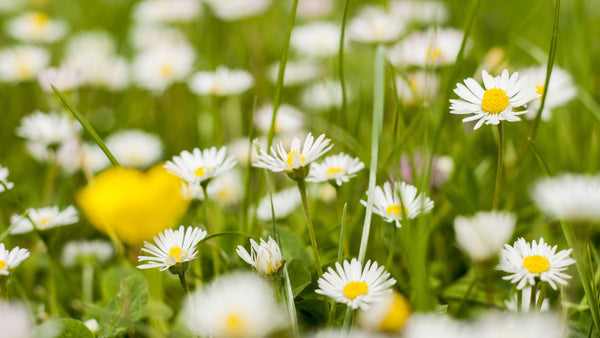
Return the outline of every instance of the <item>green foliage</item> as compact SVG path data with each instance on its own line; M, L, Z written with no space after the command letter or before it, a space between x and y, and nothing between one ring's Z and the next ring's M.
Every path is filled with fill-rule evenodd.
M94 334L89 330L83 322L69 318L63 318L59 319L55 319L47 321L34 329L33 338L93 338Z

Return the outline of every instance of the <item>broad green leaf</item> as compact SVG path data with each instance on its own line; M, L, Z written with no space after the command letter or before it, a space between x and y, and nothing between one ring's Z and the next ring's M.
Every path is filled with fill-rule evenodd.
M288 271L294 297L297 297L311 282L311 274L309 269L304 263L297 259L293 259L288 265Z

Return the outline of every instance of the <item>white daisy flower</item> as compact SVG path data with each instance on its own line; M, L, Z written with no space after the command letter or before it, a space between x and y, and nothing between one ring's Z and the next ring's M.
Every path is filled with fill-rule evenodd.
M245 18L258 16L264 13L272 3L272 0L205 0L214 13L214 15L225 21L234 21Z
M403 333L403 338L430 338L434 337L455 338L475 338L478 336L473 336L469 326L446 315L436 314L430 313L426 314L416 314L408 318Z
M162 25L148 24L137 24L129 28L129 40L131 45L138 51L150 50L157 46L176 46L188 44L188 42L183 32L175 28Z
M32 220L37 229L41 231L47 230L56 227L78 223L79 219L77 211L73 206L69 206L62 211L60 211L58 206L53 206L36 209L30 208L26 211L28 218L24 216L15 214L11 216L10 222L12 227L11 234L19 234L31 232L35 229L31 223Z
M458 245L473 261L485 261L496 256L508 240L512 237L516 221L516 217L513 213L492 211L490 212L479 212L469 218L461 216L456 217L454 221L454 228Z
M277 302L271 286L266 280L250 273L235 273L221 277L205 288L192 294L192 298L184 307L188 326L195 334L208 337L264 337L285 326L284 311Z
M191 21L197 17L201 12L201 2L198 0L145 0L136 4L133 10L132 15L135 21L144 23L153 24L167 23L186 22Z
M301 202L301 196L299 191L295 186L272 194L272 201L275 217L275 219L283 219L297 209ZM271 221L273 217L271 207L271 200L268 194L260 200L256 212L257 220L264 221Z
M413 104L417 102L417 98L427 104L438 95L440 87L440 78L435 72L425 71L417 71L406 75L408 76L406 78L399 76L396 77L396 91L401 102L407 105Z
M117 160L124 166L128 167L145 168L153 164L159 160L162 154L163 145L161 140L158 136L139 130L124 130L115 133L106 138L106 145L111 151Z
M396 279L390 278L390 273L385 271L383 266L378 266L377 262L367 261L363 270L360 262L354 257L349 263L346 259L343 263L343 267L338 261L335 265L337 270L335 272L330 266L328 269L318 281L318 288L315 292L332 298L337 302L347 304L348 307L355 309L368 310L372 304L376 302L386 295L392 293L392 286L396 283Z
M38 73L38 83L43 90L48 93L55 93L51 86L55 87L59 90L63 92L74 90L80 87L85 82L85 75L80 69L69 66L63 66L59 68L48 68Z
M399 20L381 6L368 5L363 7L357 16L348 23L348 31L350 38L356 41L366 43L387 43L398 39L405 29L405 24L403 20Z
M194 50L186 43L168 43L164 44L157 44L153 47L142 50L136 56L132 64L132 73L133 79L139 87L147 89L156 93L160 93L173 83L184 80L190 73L196 56Z
M29 0L5 0L1 2L0 3L0 13L5 12L15 12L19 10L22 10L26 5L28 1Z
M521 301L520 312L524 313L528 313L530 309L532 287L528 286L521 290L522 292L522 297ZM518 312L518 296L516 292L512 298L504 301L504 304L508 310L514 312ZM541 312L548 311L549 307L549 302L547 298L542 301ZM536 295L535 302L539 302L540 290L536 290Z
M96 263L101 264L107 261L114 256L114 249L112 243L102 240L79 240L67 242L64 247L62 252L61 261L65 267L72 268L78 265L82 266L88 263Z
M560 220L590 222L600 220L600 185L600 175L589 175L573 174L567 173L556 177L539 179L531 188L530 195L538 208L547 215Z
M391 63L395 66L400 67L408 65L422 67L438 67L453 64L459 52L463 37L463 32L455 29L449 29L431 28L426 31L413 33L389 50L388 57Z
M404 20L411 22L425 24L439 24L447 21L449 15L449 11L445 3L437 1L426 1L404 0L397 0L395 1L391 1L389 5L391 14L399 20Z
M474 114L462 120L466 122L478 120L474 127L474 130L478 129L484 123L498 125L503 120L512 122L516 121L520 121L519 115L527 113L527 111L514 111L515 108L524 106L540 96L534 86L529 85L529 81L525 78L521 77L515 72L509 77L508 70L504 70L500 76L493 77L483 70L482 77L485 89L483 89L472 77L464 80L465 85L458 83L454 91L462 100L451 99L450 113L455 114Z
M46 68L50 60L50 55L46 49L39 47L23 45L4 49L0 53L0 81L7 82L18 82L30 80L36 78L39 72Z
M341 107L343 99L343 94L341 85L338 81L327 80L315 83L304 89L302 93L302 101L307 108L319 111L326 111L335 108ZM346 88L347 93L348 94L348 88ZM347 95L347 99L351 98Z
M516 338L544 337L545 338L566 338L566 324L558 315L549 313L522 314L506 313L495 313L491 312L486 314L474 323L472 328L470 337L485 338L503 338L507 337Z
M29 141L41 145L44 149L52 146L56 146L74 137L80 129L79 123L62 114L51 112L46 114L40 111L34 111L34 112L22 118L20 125L16 130L17 135L24 138Z
M364 164L358 157L355 158L343 153L338 154L326 157L321 163L313 163L311 166L311 170L307 179L307 181L316 182L334 181L340 187L342 183L347 182L366 166Z
M303 113L293 106L286 104L279 105L275 123L275 132L287 134L292 134L301 130L304 125L304 120ZM265 105L257 110L254 115L254 121L259 131L266 134L270 130L273 114L273 105Z
M298 4L296 13L297 17L302 18L309 19L313 19L325 16L331 12L333 8L334 2L333 0L303 0L298 2Z
M9 338L16 338L33 337L34 321L30 312L25 306L19 303L1 302L0 305L0 327L2 327L2 337Z
M260 241L260 245L252 239L250 239L251 249L250 253L242 246L238 244L236 251L240 258L253 267L255 271L264 276L278 276L285 261L282 255L279 247L277 243L273 238L269 237L269 241L264 241L261 237Z
M569 257L572 249L562 250L556 253L557 246L551 247L541 238L537 244L535 240L531 243L527 243L524 238L520 238L511 246L505 243L505 247L501 252L501 260L497 268L510 274L502 278L516 285L518 290L522 289L527 285L535 285L535 278L538 277L541 281L546 282L555 290L557 289L557 283L565 285L568 283L564 280L572 277L562 272L570 265L574 264L575 260Z
M251 74L243 70L236 69L232 70L222 66L214 72L199 72L194 74L189 81L188 85L191 91L200 95L206 95L225 96L241 94L251 88L254 84L254 80Z
M549 120L551 116L551 110L556 107L563 105L572 100L578 94L572 77L569 73L555 65L552 70L548 88L548 92L541 118L544 120ZM527 107L528 111L526 117L530 119L535 118L541 103L541 96L544 92L544 88L546 73L546 66L533 67L525 69L520 73L527 77L536 88L540 98L529 103Z
M403 328L406 321L411 314L410 306L406 298L394 290L393 293L386 295L376 302L366 311L360 311L357 320L359 326L363 329L371 331L381 331L393 334L393 333L397 333Z
M174 266L190 261L196 258L197 251L196 247L201 240L206 237L207 232L197 227L185 227L181 225L178 230L168 229L158 234L158 237L154 236L155 245L144 240L143 252L150 254L150 256L139 256L137 261L142 262L146 261L147 263L136 266L140 269L158 268L162 271L169 269Z
M5 27L8 34L15 39L26 42L38 42L49 43L54 42L62 38L67 33L67 27L65 23L61 21L52 19L45 13L41 12L28 12L7 22Z
M211 181L207 188L207 192L212 200L215 200L225 206L233 206L238 204L243 197L244 188L244 184L238 170L230 170L219 175ZM193 199L204 200L204 193L202 187L198 184L187 184L182 181L182 195L187 199Z
M4 190L9 190L13 188L15 183L8 181L9 169L0 165L0 193L6 191Z
M221 173L229 170L235 166L236 161L232 156L226 157L227 148L223 147L219 149L214 147L202 150L195 148L191 153L185 150L181 152L179 156L174 156L171 161L167 161L164 167L169 172L181 178L190 184L205 184Z
M27 258L31 255L28 250L23 248L16 247L9 251L5 248L4 243L0 243L0 275L10 275L10 270L16 267Z
M319 72L319 68L315 64L303 61L287 61L285 71L283 82L284 86L295 86L304 84L313 80L318 76ZM269 69L269 79L275 84L277 81L279 69L279 63L277 63L272 65Z
M334 56L338 54L339 50L340 37L341 33L339 25L327 22L316 22L307 25L295 27L292 32L290 43L293 48L304 56L317 58L324 57Z
M423 193L417 195L417 188L404 182L395 182L393 186L388 182L384 182L383 187L375 186L373 205L373 212L381 216L385 222L392 223L394 221L397 227L401 227L400 221L404 219L413 219L420 215L429 213L434 206L434 202ZM367 206L367 201L361 200L361 204Z

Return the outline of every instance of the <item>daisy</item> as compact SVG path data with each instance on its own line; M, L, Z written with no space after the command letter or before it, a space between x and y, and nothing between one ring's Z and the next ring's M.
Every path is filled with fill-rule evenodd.
M419 100L423 100L426 104L438 94L440 87L440 78L436 73L427 71L418 71L408 74L406 78L399 76L396 77L396 91L401 102L407 105L411 105L415 103Z
M398 20L398 18L393 16L382 7L370 5L362 8L357 16L349 22L348 31L350 38L356 41L366 43L387 43L398 39L405 29L405 25L403 20Z
M600 220L600 185L600 175L592 175L571 174L567 173L556 177L539 179L531 188L530 195L538 208L543 212L553 218L570 221L587 221L592 222Z
M182 31L178 30L178 29L162 25L146 24L137 24L129 28L129 43L138 51L150 50L157 46L176 46L188 44L185 36Z
M136 4L133 10L132 14L135 21L151 24L171 23L192 21L200 14L202 9L200 0L146 0Z
M302 93L302 101L307 108L319 111L326 111L335 108L341 107L343 98L343 92L339 81L326 80L324 81L315 83L304 89ZM348 91L347 87L345 91Z
M26 42L35 42L52 43L62 38L67 33L67 27L65 23L61 21L51 19L46 13L40 12L28 12L7 22L5 27L8 34L15 39Z
M557 246L551 247L541 238L537 244L535 240L531 243L527 243L524 238L520 238L511 246L505 243L505 247L501 252L501 259L497 269L504 271L511 274L502 278L508 280L512 283L517 285L517 289L521 290L528 284L534 286L536 276L542 281L547 282L554 290L558 289L556 283L566 285L566 280L572 277L562 272L570 265L574 264L575 260L569 257L572 249L562 250L556 253Z
M286 64L283 82L284 86L295 86L304 84L313 80L319 75L319 68L315 64L304 61L288 61ZM269 78L274 84L277 82L279 69L279 63L275 63L269 69Z
M354 177L361 170L365 167L363 162L357 157L354 158L341 152L340 154L329 156L324 159L322 163L313 163L311 166L311 170L307 179L307 181L316 182L321 182L330 181L335 182L336 186L341 186L343 182L348 182L350 178Z
M469 326L446 315L430 313L426 314L422 313L420 314L416 314L408 318L403 333L403 338L430 338L434 337L455 338L466 338L464 337L474 338L479 336L472 335L471 329Z
M392 48L388 53L388 57L391 63L398 68L407 65L421 67L438 67L448 65L454 63L459 52L463 38L463 32L455 29L448 29L432 28L425 31L413 33Z
M162 271L181 265L196 258L196 246L202 239L206 237L207 232L197 227L185 227L181 225L178 230L168 229L158 234L158 237L154 235L154 241L156 245L145 241L142 251L152 256L139 256L138 259L139 262L147 261L148 263L136 266L140 269L158 268Z
M205 0L214 13L214 15L225 21L234 21L245 18L258 16L265 12L271 4L273 0Z
M251 249L250 253L242 246L238 244L236 251L240 258L253 267L255 271L264 276L279 276L285 262L277 242L272 238L270 236L268 241L264 241L261 237L260 241L260 245L252 239L250 239Z
M390 1L390 13L399 20L423 24L439 24L447 21L449 15L449 11L445 3L437 1L425 1L403 0Z
M577 94L577 90L574 84L572 76L567 72L561 68L554 66L551 75L548 88L548 92L541 118L544 120L549 120L551 116L551 110L556 107L563 105L572 100ZM544 92L544 88L546 73L546 65L524 69L521 74L527 77L536 88L540 98L529 103L527 107L528 111L526 117L530 119L534 119L538 112L541 102L541 96Z
M52 86L63 92L74 90L80 87L85 81L84 73L77 68L70 66L63 66L59 68L49 68L42 71L38 74L38 83L43 90L48 93L54 93Z
M479 319L472 325L470 337L487 338L503 338L507 337L518 338L540 337L549 338L563 338L567 337L565 330L565 323L557 314L547 313L524 314L504 313L491 313L484 314L483 318Z
M400 221L404 219L413 219L422 214L429 213L434 206L434 202L423 193L417 195L417 188L404 182L395 182L393 186L388 182L384 182L383 187L376 186L374 191L373 212L383 217L384 221L390 223L395 222L397 227L401 227ZM361 200L361 204L367 206L367 201Z
M513 213L491 211L493 212L479 212L469 218L461 216L457 217L454 221L454 228L458 245L473 261L485 261L496 256L508 240L512 237L516 221L516 217Z
M310 168L310 164L333 147L330 143L331 140L325 137L325 134L322 134L315 140L310 132L306 138L302 146L300 139L294 137L289 151L285 150L283 144L279 143L276 147L271 147L271 155L260 150L257 162L253 163L253 166L268 169L274 172L280 172L285 171L293 179L304 179L308 173Z
M337 55L339 51L340 35L341 34L339 26L335 24L327 22L316 22L307 25L295 27L292 33L290 41L291 46L302 55L314 58L328 57Z
M0 165L0 193L6 191L4 190L9 190L13 188L15 183L8 181L9 169Z
M287 325L283 316L283 310L277 302L270 284L265 280L250 273L235 273L221 277L205 288L192 294L192 298L184 307L188 326L195 334L208 337L264 337Z
M17 135L24 138L29 141L41 145L44 149L50 147L55 147L68 140L73 138L80 128L79 122L70 119L66 115L53 112L48 113L44 113L38 110L22 118L20 125L16 130Z
M385 296L373 304L368 310L359 312L358 323L361 328L371 331L381 331L389 333L396 333L400 331L411 314L410 306L406 298L394 290L392 293Z
M158 136L139 130L123 130L113 134L106 139L106 145L111 151L116 158L123 166L141 168L147 167L158 161L162 154L163 144Z
M301 202L301 196L299 190L295 186L272 194L272 203L269 195L262 198L258 205L256 212L257 218L262 221L268 221L272 220L273 216L272 217L271 202L273 205L275 219L283 219L297 209Z
M34 329L34 320L29 309L20 303L11 303L7 301L0 303L0 327L2 327L2 337L10 338L25 337L31 337L35 335L33 333Z
M334 0L303 0L298 2L297 10L296 15L301 18L310 19L314 19L326 16L330 13L333 8Z
M493 77L483 70L482 75L485 91L472 77L464 80L465 85L459 83L455 89L454 92L464 100L451 100L450 114L472 114L474 115L463 119L463 123L478 120L474 127L474 130L478 129L484 123L497 125L504 120L512 122L521 120L518 116L527 113L526 111L513 111L514 108L521 107L540 96L534 86L528 85L528 79L521 77L520 79L518 73L514 73L509 77L508 70L504 70L500 76Z
M30 232L34 230L32 223L34 223L36 229L42 231L61 226L77 223L79 219L77 211L73 206L69 206L62 211L59 210L58 206L53 206L36 209L30 208L26 210L27 217L20 215L12 214L10 221L12 229L10 234L21 234Z
M46 49L39 47L23 45L4 49L0 51L0 81L7 82L18 82L30 80L35 78L39 72L46 68L50 60L50 54Z
M275 126L275 133L292 134L301 130L304 125L304 121L303 112L292 106L287 104L283 104L279 106L276 117ZM254 115L254 121L257 127L262 133L267 134L270 130L273 114L273 105L266 105L257 110Z
M318 288L315 292L332 298L337 302L347 304L350 308L355 309L368 310L371 305L392 292L391 288L396 282L395 278L390 278L390 274L384 270L384 266L378 266L377 262L367 261L363 269L360 262L354 257L349 263L346 259L343 263L343 267L339 262L335 263L337 271L334 271L330 266L328 269L318 281Z
M134 82L140 87L147 89L156 93L160 93L172 84L183 80L188 76L191 71L196 55L193 48L187 43L169 43L157 44L156 41L154 46L140 51L135 57L132 64L132 74Z
M10 250L5 249L4 243L0 243L0 275L9 275L11 269L16 267L27 258L28 258L30 254L28 250L23 248L16 247L9 251Z
M66 244L63 249L61 259L62 263L66 267L72 268L78 265L82 266L89 263L96 263L101 264L107 261L114 256L114 250L113 246L110 242L102 240L79 240L77 241L71 241Z
M167 161L164 167L168 172L181 178L189 184L208 184L209 181L221 173L229 170L235 166L236 161L232 156L226 157L227 148L223 147L219 149L214 147L202 150L195 148L191 153L185 150L181 152L179 156L174 156L171 161Z
M194 74L189 81L188 85L191 91L200 95L204 95L227 96L240 94L251 88L254 84L254 80L251 74L243 70L235 69L231 70L225 67L221 66L214 72L199 72Z
M213 201L214 200L226 206L233 206L238 204L243 196L244 188L244 184L238 170L232 170L223 173L216 177L207 188L207 192ZM182 195L187 199L193 199L204 200L204 193L202 187L197 184L187 184L182 181Z

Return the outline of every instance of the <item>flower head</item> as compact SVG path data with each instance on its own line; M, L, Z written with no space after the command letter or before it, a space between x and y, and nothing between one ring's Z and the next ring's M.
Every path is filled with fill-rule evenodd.
M236 252L244 261L253 266L256 271L262 275L267 276L278 276L285 260L282 256L280 249L277 243L273 238L269 237L269 241L264 241L261 237L260 241L260 245L252 239L250 239L251 249L250 254L243 246L238 245Z
M151 165L160 159L162 153L163 145L161 140L158 136L144 132L140 130L123 130L110 135L106 140L106 146L111 150L115 157L123 166L141 168L145 168Z
M282 104L278 109L275 124L275 133L292 134L301 130L304 124L304 118L303 113L293 106L286 104ZM273 113L273 105L267 105L258 109L254 115L254 121L258 129L265 134L269 132L271 125Z
M393 186L388 182L384 182L383 187L376 186L374 191L373 212L383 217L384 221L390 223L395 222L397 227L401 227L400 221L404 219L413 219L422 214L429 213L434 206L434 202L422 193L417 196L417 188L404 182L395 182ZM367 202L361 199L361 203L366 206Z
M141 269L158 268L162 271L195 259L197 254L196 247L199 242L207 235L207 232L197 227L185 227L181 225L178 230L168 229L158 234L158 237L154 236L154 244L148 242L144 242L143 252L150 254L150 256L139 256L138 261L142 262L146 261L149 262L138 266Z
M27 307L19 303L2 302L0 305L0 326L2 329L1 337L12 338L32 337L33 335L34 321L30 312Z
M527 118L534 119L540 107L542 94L547 91L546 100L541 118L544 120L550 119L552 109L565 104L574 98L577 94L577 90L573 82L572 76L566 71L556 66L553 67L548 88L546 91L544 87L547 67L544 65L525 69L520 73L531 81L531 85L535 86L540 98L532 101L527 105L528 112L526 115Z
M245 18L258 16L265 12L271 4L273 0L230 0L226 1L220 0L206 0L206 2L213 11L214 15L225 21L234 21Z
M291 46L303 55L314 58L334 56L338 53L340 40L340 28L335 24L327 22L316 22L307 25L295 27L292 33L290 41Z
M77 241L71 241L66 244L63 249L61 259L62 262L65 267L74 267L77 265L82 266L89 263L104 263L114 255L114 250L113 246L110 242L102 240L79 240Z
M67 27L65 23L61 21L52 19L45 13L41 12L28 12L7 22L5 29L9 35L18 40L26 42L38 42L49 43L54 42L62 38L67 31Z
M463 38L463 31L452 29L446 29L432 28L426 31L413 33L401 42L389 50L388 55L390 62L396 66L403 66L408 65L420 67L438 67L454 63L460 49Z
M346 259L342 264L336 262L336 272L330 266L328 269L318 281L318 288L315 292L332 298L339 303L344 303L353 309L361 308L363 310L367 310L374 303L386 295L392 292L391 287L396 283L395 279L391 278L389 273L385 271L383 266L378 266L377 262L367 261L363 269L360 262L354 257L349 263Z
M567 283L566 279L570 279L570 276L562 272L570 265L574 264L575 260L570 257L571 249L560 251L556 254L557 246L551 247L541 238L537 244L535 240L531 243L527 243L524 238L520 238L511 246L505 243L505 247L501 252L501 261L497 268L510 274L502 278L508 280L512 283L517 284L517 289L522 289L527 285L535 285L535 278L539 277L540 280L548 283L553 289L557 289L556 283L566 285Z
M364 163L359 158L355 158L343 153L326 157L321 163L313 163L311 166L311 170L307 179L307 181L317 182L334 181L339 186L341 186L343 182L348 182L350 178L354 177L358 172L364 168Z
M519 74L515 72L509 77L509 70L504 70L500 76L493 77L484 70L482 73L482 77L485 89L481 87L479 83L472 78L464 80L465 85L459 83L454 91L462 100L451 99L450 113L455 114L474 114L463 119L463 122L478 121L473 128L477 129L484 123L498 125L503 120L512 122L520 120L519 116L528 112L524 110L515 112L514 108L521 107L540 96L534 86L530 85L528 80L523 77L519 78Z
M44 148L58 146L62 143L72 138L76 134L79 129L79 124L75 121L70 119L65 115L52 112L47 114L40 111L34 111L34 112L22 118L20 126L16 130L17 135L24 138L28 141L32 143L38 144Z
M191 21L198 16L202 8L201 2L197 0L147 0L137 3L133 11L133 16L136 21L151 24L171 23Z
M469 218L461 216L457 217L454 222L454 226L456 237L459 247L475 261L485 261L495 256L501 250L503 246L511 237L513 233L516 221L516 217L512 214L507 212L493 212L480 212Z
M11 269L15 268L17 266L23 261L30 256L29 250L17 247L16 247L9 251L10 250L5 249L4 243L0 243L0 275L9 275Z
M517 293L514 294L512 298L504 301L504 304L509 311L514 312L519 312L527 313L530 311L531 293L533 288L531 286L527 286L522 289L521 303L519 308L518 302L519 302ZM549 302L547 298L544 298L540 311L544 312L549 309ZM536 304L539 300L540 294L540 290L537 290L535 300Z
M13 234L18 234L27 233L33 231L34 229L32 222L35 224L35 228L42 231L56 227L77 223L79 219L77 211L73 206L69 206L62 211L60 211L58 206L54 206L35 209L31 208L26 211L27 217L20 215L16 215L11 216L11 227L14 227L11 232Z
M15 82L26 81L35 78L39 72L46 68L50 60L49 52L45 48L24 45L0 50L0 81L7 82Z
M373 331L381 331L389 333L397 333L403 328L405 323L411 312L409 303L404 296L394 290L393 293L386 295L372 305L368 310L359 312L358 323L361 328Z
M341 106L343 99L343 90L339 82L335 82L331 80L327 80L315 83L305 88L302 93L302 101L307 108L319 111L326 111ZM345 91L348 91L347 87Z
M190 73L196 56L193 48L186 42L171 42L167 43L156 43L151 47L141 50L136 56L132 64L132 73L133 79L139 87L147 89L155 93L160 93L172 84L184 80Z
M192 75L192 76L188 83L190 90L196 94L203 95L228 96L240 94L251 88L254 84L254 80L251 74L246 71L237 69L231 70L222 66L213 72L198 72Z
M6 191L4 190L9 190L13 188L15 183L8 181L9 169L0 165L0 193Z
M356 41L368 43L386 43L398 39L403 32L405 27L404 21L398 19L381 7L375 6L366 6L362 8L357 17L351 20L348 27L349 34L352 39Z
M59 90L64 92L74 90L80 87L85 82L84 74L79 68L67 65L59 68L48 68L38 73L38 83L43 90L48 93L54 93L52 86L56 87Z
M205 184L221 173L230 170L236 164L236 160L232 156L226 157L227 148L223 147L219 149L214 147L202 150L195 148L191 153L183 150L179 156L174 156L172 161L167 161L164 167L168 172L181 178L190 184Z

